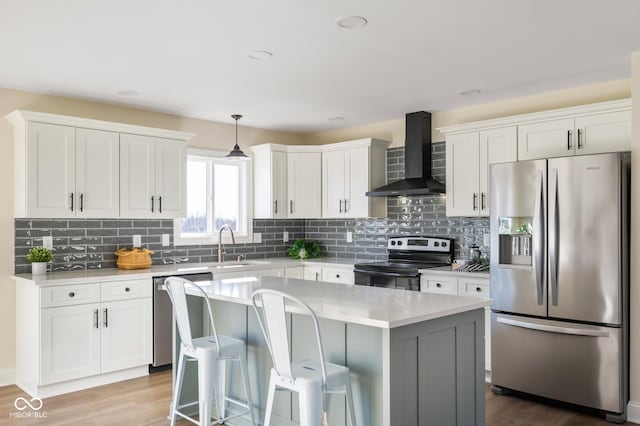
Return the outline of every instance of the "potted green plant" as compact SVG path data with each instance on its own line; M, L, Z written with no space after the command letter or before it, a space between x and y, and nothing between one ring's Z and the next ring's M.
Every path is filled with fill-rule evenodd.
M317 242L313 240L297 239L292 246L288 251L291 258L297 259L314 258L319 256L320 252L320 248Z
M27 258L32 264L32 274L42 274L46 273L47 263L51 261L52 257L51 252L47 249L43 247L33 247L28 251Z

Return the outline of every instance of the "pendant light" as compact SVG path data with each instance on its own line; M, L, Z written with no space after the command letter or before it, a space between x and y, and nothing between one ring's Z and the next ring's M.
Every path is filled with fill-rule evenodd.
M250 158L247 155L243 153L238 144L238 120L243 116L238 114L230 115L235 121L235 127L236 125L235 134L235 145L230 153L224 157L227 158L237 160L246 160Z

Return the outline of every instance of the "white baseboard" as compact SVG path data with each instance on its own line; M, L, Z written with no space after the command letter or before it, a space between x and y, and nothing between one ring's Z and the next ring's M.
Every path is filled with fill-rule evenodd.
M640 424L640 402L634 401L629 401L627 408L627 421L631 423L633 423Z
M15 369L4 369L0 370L0 387L11 385L15 385Z

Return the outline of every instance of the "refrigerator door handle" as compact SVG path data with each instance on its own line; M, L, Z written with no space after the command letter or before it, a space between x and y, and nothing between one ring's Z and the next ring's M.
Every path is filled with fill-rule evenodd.
M550 180L549 197L550 201L549 218L549 275L552 300L552 306L558 306L558 267L559 245L559 225L558 185L558 169L553 168L551 171L549 179Z
M533 221L533 227L535 236L534 249L535 275L536 281L537 299L538 305L543 305L544 301L544 289L543 285L544 269L544 255L543 250L545 243L544 238L545 234L544 229L544 209L543 176L543 171L537 171L536 193L536 197Z
M497 322L517 327L541 331L564 334L593 337L609 337L610 332L601 330L591 330L576 328L540 324L517 320L508 318L498 317Z

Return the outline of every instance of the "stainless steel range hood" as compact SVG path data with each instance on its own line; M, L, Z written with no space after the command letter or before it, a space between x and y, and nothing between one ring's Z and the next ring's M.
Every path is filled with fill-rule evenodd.
M445 185L432 178L431 133L431 113L422 111L406 114L405 161L405 178L372 190L366 193L367 196L382 197L391 197L409 195L432 195L445 193Z

